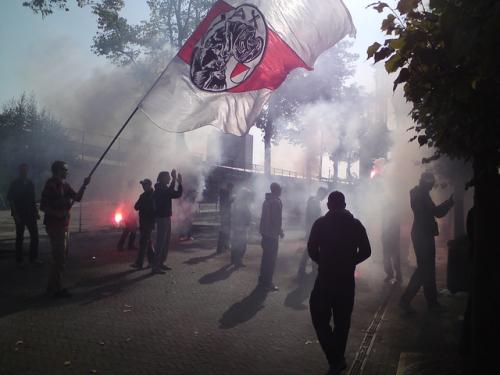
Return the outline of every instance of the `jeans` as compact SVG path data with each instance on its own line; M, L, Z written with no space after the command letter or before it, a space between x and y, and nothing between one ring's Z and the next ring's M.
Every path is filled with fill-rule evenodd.
M16 234L16 262L22 262L24 257L23 254L23 244L25 228L27 228L30 236L30 260L32 261L38 258L38 253L39 237L36 217L21 217L15 220Z
M273 286L273 276L277 257L279 242L279 238L274 238L263 236L261 243L263 251L263 254L261 262L259 281L259 284L266 286Z
M171 234L171 217L161 217L156 219L156 227L157 232L155 248L156 250L153 263L153 269L159 269L166 261L168 253Z
M343 288L337 288L334 290L329 290L321 287L317 280L310 296L310 311L313 325L317 335L320 344L326 356L330 366L335 366L344 360L345 350L351 323L351 318L354 302L354 285L343 285ZM333 316L333 330L330 324Z

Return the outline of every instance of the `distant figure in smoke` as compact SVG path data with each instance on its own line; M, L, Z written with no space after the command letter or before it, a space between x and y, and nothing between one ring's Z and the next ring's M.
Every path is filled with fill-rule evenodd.
M138 255L136 261L130 266L133 268L142 269L145 255L147 254L148 263L149 263L148 267L153 265L154 253L151 238L155 223L155 208L153 195L154 191L152 185L152 181L149 179L145 179L139 182L142 186L144 191L140 196L134 206L134 209L139 212L139 226L140 234Z
M251 216L250 205L253 198L253 195L250 190L243 188L239 193L237 199L236 199L232 209L231 244L231 263L236 267L245 267L242 261L247 248L248 230L251 223Z
M123 218L123 225L124 225L122 233L117 246L117 251L124 251L124 245L128 237L129 239L127 248L130 250L136 250L135 243L137 227L137 222L135 213L127 209L124 213Z
M180 207L181 213L179 241L187 241L194 240L192 233L195 205L196 195L196 191L190 190L185 195L181 201Z
M156 250L151 272L157 274L162 274L167 270L172 270L165 263L167 258L171 233L172 199L176 199L182 197L182 177L180 173L178 176L174 168L171 173L164 171L159 173L155 187L154 196L156 225L157 227ZM175 185L178 181L178 187L175 191Z
M321 201L327 196L328 192L326 188L320 187L317 191L316 195L312 196L308 199L306 208L305 217L305 236L306 240L308 239L312 226L317 219L321 216ZM306 275L306 268L309 257L308 252L306 248L300 262L298 272L298 278L301 279ZM316 271L313 265L313 272Z
M434 309L442 307L437 300L437 293L435 271L435 241L434 237L439 234L438 226L435 217L440 218L445 216L454 204L453 195L441 204L436 206L430 196L430 192L435 184L435 179L433 173L425 172L421 174L419 185L410 190L410 201L414 216L414 220L412 228L411 236L417 263L417 267L412 276L406 289L401 298L399 305L406 312L411 313L415 311L410 304L412 300L422 285L424 289L424 294L428 304L429 309Z
M277 256L279 244L279 238L284 238L284 233L282 227L282 203L280 199L282 190L280 185L276 183L271 183L270 188L271 192L266 194L262 209L260 224L260 233L262 237L261 243L263 250L263 254L261 262L259 281L259 286L264 289L271 291L276 291L280 289L273 284L273 277Z
M400 256L400 239L401 229L400 231L401 219L398 210L398 203L393 199L389 198L384 206L384 211L381 215L382 223L382 234L381 238L383 250L383 257L384 269L386 273L385 281L388 282L392 281L395 277L397 283L402 283L402 278Z
M219 193L219 204L220 220L220 224L217 247L217 253L220 254L229 249L229 240L231 229L231 206L234 200L233 191L234 184L230 183L227 183L226 187L221 189Z
M62 287L62 274L64 269L65 259L68 255L68 251L70 212L73 202L77 202L81 201L86 187L90 182L90 177L85 178L83 184L77 193L76 193L66 181L68 173L68 165L63 161L55 161L51 167L53 176L47 181L41 195L40 209L45 213L44 220L44 224L51 244L53 261L47 288L47 292L57 298L66 298L72 296L66 289Z
M354 274L356 265L367 259L371 254L371 247L364 227L346 208L345 197L341 192L335 191L328 196L328 205L329 213L315 221L312 227L308 242L308 252L313 261L318 264L318 275L310 299L310 310L313 324L321 346L325 353L330 366L329 374L338 374L347 367L344 355L350 326L355 292L355 283ZM329 325L333 315L334 329Z
M35 198L35 188L33 183L28 177L28 173L29 169L27 164L24 163L19 166L19 175L10 185L8 190L7 197L11 210L11 215L14 219L16 231L16 242L15 246L16 254L16 260L18 268L23 268L23 263L24 259L23 252L24 229L27 228L30 236L30 252L29 257L31 262L39 265L44 263L38 257L38 253L39 237L37 223L39 216Z

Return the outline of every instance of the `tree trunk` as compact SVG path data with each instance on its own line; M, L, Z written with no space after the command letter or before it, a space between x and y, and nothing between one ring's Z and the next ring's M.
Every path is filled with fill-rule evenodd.
M499 196L500 188L498 171L493 158L488 155L474 158L474 169L475 190L474 199L474 231L473 240L474 248L471 295L471 345L474 364L479 373L494 373L494 366L496 365L499 348L498 327L498 310L492 307L500 294L499 281L499 257L500 249L498 215L500 211Z

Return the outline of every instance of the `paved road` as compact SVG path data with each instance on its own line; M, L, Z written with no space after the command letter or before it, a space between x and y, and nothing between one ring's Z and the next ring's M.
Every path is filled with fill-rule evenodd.
M0 374L218 374L325 374L327 366L311 325L308 308L308 298L312 280L299 284L294 277L304 244L298 233L290 233L281 243L275 282L280 288L279 292L264 294L255 290L261 253L257 238L253 238L246 257L247 268L236 270L228 265L228 255L214 256L215 237L212 229L204 229L189 243L174 243L168 262L174 269L165 275L151 276L148 271L134 271L128 268L135 254L131 252L119 253L114 250L118 234L98 232L74 235L71 241L71 255L67 269L67 284L75 295L69 301L53 301L44 295L48 265L39 268L29 267L21 271L14 269L10 253L0 251L0 301ZM358 269L356 300L347 352L347 361L352 362L368 327L388 290L376 260ZM400 354L394 350L384 355L387 361L377 365L377 371L364 373L395 374ZM42 241L42 259L49 260L47 243ZM0 247L10 246L5 241Z

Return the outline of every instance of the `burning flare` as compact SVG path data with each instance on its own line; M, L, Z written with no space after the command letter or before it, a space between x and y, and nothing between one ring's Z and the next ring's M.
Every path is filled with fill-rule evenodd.
M117 225L121 225L120 224L123 220L123 216L121 212L116 212L114 216L114 220Z

